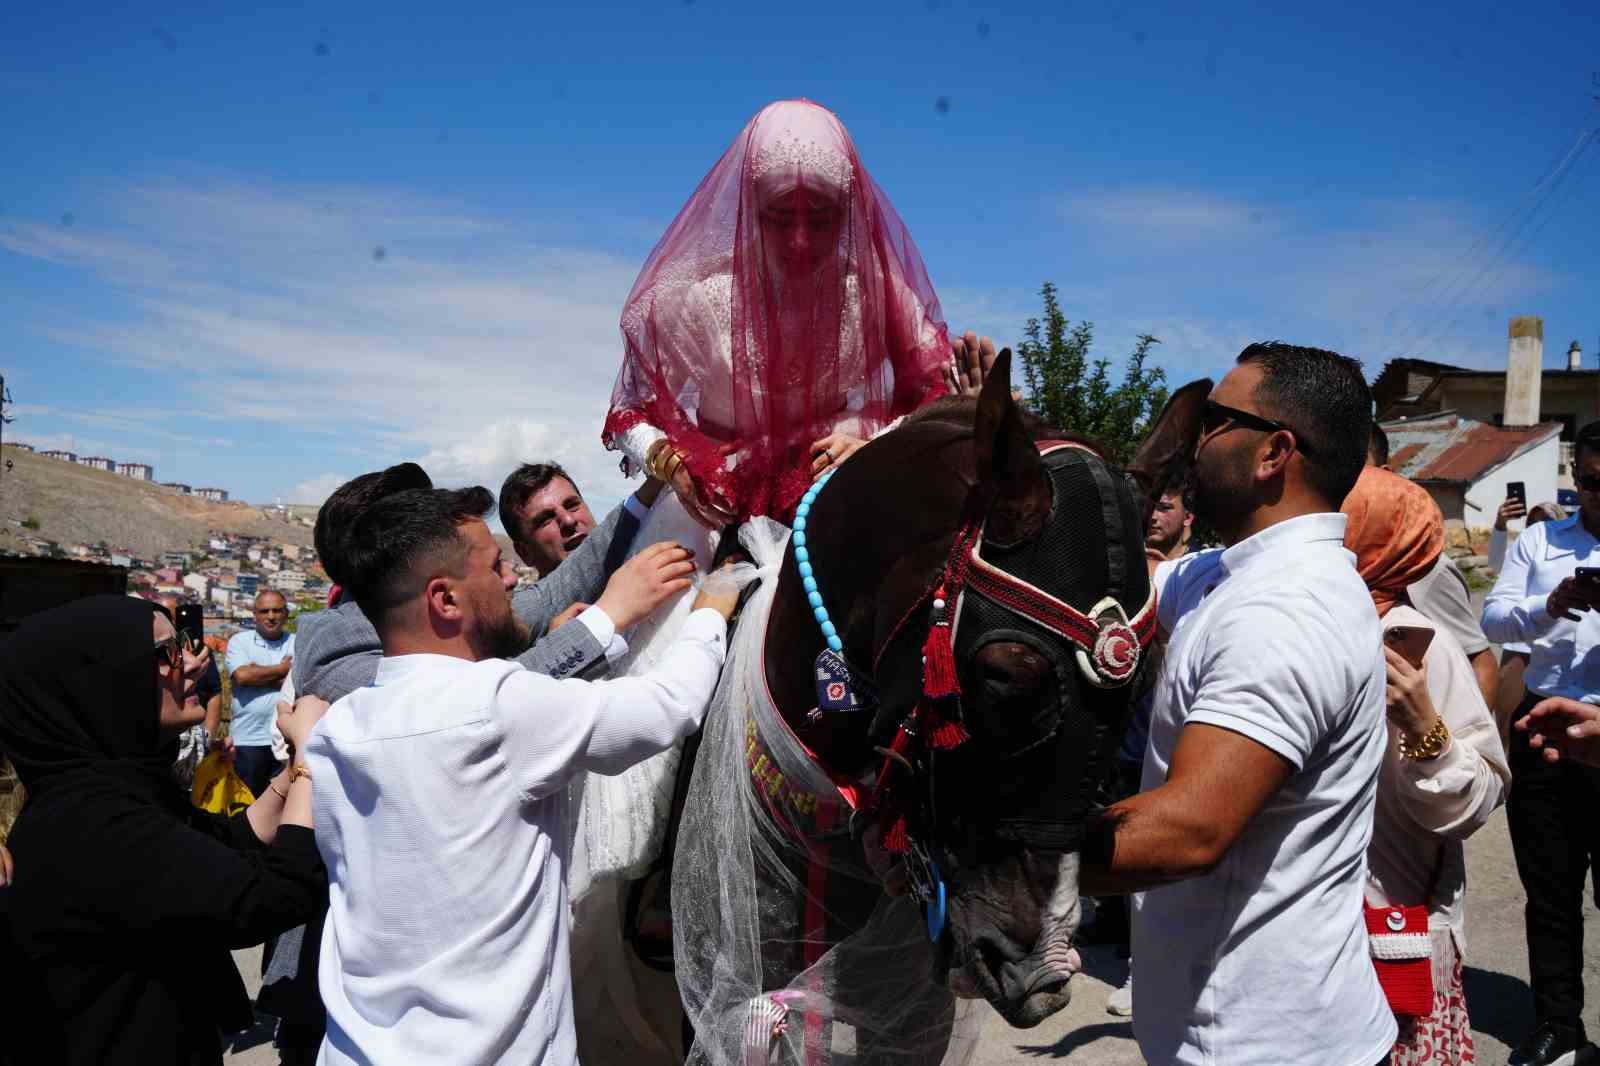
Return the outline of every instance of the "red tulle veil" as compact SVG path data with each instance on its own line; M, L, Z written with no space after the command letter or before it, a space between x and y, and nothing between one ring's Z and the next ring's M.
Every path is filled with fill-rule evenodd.
M751 120L694 192L647 260L627 300L620 323L626 349L604 429L604 442L639 461L641 445L663 433L682 454L701 492L720 496L741 518L766 513L786 520L811 479L810 442L839 429L864 437L944 392L938 373L951 357L948 336L935 292L912 238L881 189L867 174L845 128L831 112L807 100L771 103Z

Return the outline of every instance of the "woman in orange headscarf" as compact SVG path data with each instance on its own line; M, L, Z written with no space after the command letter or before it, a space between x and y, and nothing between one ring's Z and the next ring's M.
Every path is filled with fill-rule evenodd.
M1472 1062L1472 1038L1462 986L1465 868L1462 841L1482 826L1505 799L1511 775L1495 721L1478 688L1470 662L1447 628L1436 625L1408 603L1406 589L1429 571L1444 547L1443 517L1427 493L1408 479L1368 466L1341 508L1348 519L1345 540L1382 620L1387 676L1387 713L1390 742L1380 771L1366 897L1368 908L1426 907L1432 960L1432 1009L1428 1014L1400 1016L1401 1029L1391 1062L1397 1066Z

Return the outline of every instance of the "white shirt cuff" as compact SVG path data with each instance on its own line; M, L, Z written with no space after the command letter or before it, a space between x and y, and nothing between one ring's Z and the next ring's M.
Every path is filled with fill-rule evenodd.
M1532 595L1525 600L1524 606L1531 621L1542 630L1547 630L1553 626L1556 620L1548 611L1548 596Z
M628 644L616 630L614 624L605 611L597 606L591 606L578 615L577 621L585 625L598 644L603 648L608 664L613 664L627 654L629 650Z
M623 502L624 509L642 524L648 515L650 508L646 505L634 494L629 494Z

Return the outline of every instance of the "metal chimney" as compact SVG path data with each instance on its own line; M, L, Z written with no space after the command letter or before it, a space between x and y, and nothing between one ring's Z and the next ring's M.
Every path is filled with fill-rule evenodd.
M1511 319L1509 326L1509 350L1502 423L1506 426L1532 426L1539 422L1541 394L1543 324L1539 316L1519 316Z
M1582 369L1582 352L1578 340L1573 340L1569 348L1567 355L1567 370L1574 371Z

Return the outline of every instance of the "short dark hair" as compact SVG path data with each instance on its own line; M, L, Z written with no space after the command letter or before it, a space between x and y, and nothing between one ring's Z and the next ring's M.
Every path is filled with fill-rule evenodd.
M1365 467L1372 424L1372 396L1357 360L1326 350L1273 341L1251 344L1238 355L1237 363L1258 365L1263 375L1254 395L1267 416L1283 422L1304 438L1307 447L1302 453L1311 487L1322 495L1331 509L1338 509Z
M1378 422L1374 420L1372 424L1368 445L1368 456L1373 466L1383 467L1389 462L1390 452L1390 443L1386 432Z
M565 479L581 493L572 477L556 462L522 464L505 479L499 498L499 515L506 534L515 540L520 538L519 512L526 504L527 500L557 477Z
M477 486L458 490L428 489L404 490L379 499L358 516L343 543L349 569L350 591L363 613L381 634L390 611L414 598L425 582L443 571L461 572L469 546L458 530L462 523L487 516L494 509L494 497L485 487Z
M320 563L332 582L342 586L349 584L348 568L343 547L343 541L356 519L378 500L401 491L432 488L431 479L417 463L406 462L391 466L383 470L359 475L335 489L319 509L314 528L314 543Z
M1584 425L1579 431L1575 440L1573 461L1575 465L1581 458L1582 452L1586 449L1600 452L1600 420L1595 420Z

